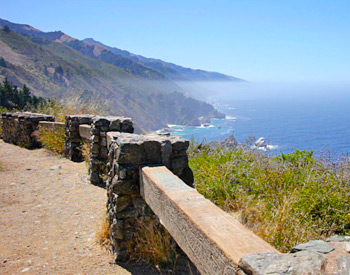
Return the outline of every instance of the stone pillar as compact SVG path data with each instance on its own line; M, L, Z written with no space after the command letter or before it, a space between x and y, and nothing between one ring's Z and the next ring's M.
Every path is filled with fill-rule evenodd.
M28 149L40 148L41 144L37 138L34 132L38 130L39 122L42 121L47 121L54 122L56 117L47 115L35 113L23 112L25 113L2 113L2 122L3 140L7 142L22 146Z
M119 117L103 117L97 116L92 119L91 131L90 146L89 168L90 172L90 180L92 184L99 185L105 185L104 177L107 173L106 167L107 161L107 132L115 131L120 132L133 133L134 130L131 118Z
M127 247L131 245L138 225L138 221L145 220L158 223L158 219L144 201L140 194L140 179L139 172L141 167L147 165L164 165L191 187L193 183L193 175L191 170L188 166L188 157L186 151L189 145L189 141L176 137L153 135L138 135L134 134L112 133L114 134L109 143L108 164L107 197L108 195L107 210L110 227L112 245L116 260L124 260L128 259L128 252Z
M84 160L82 154L81 150L83 143L79 133L79 125L84 124L91 125L94 115L66 115L65 132L65 154L67 158L75 162L80 162Z

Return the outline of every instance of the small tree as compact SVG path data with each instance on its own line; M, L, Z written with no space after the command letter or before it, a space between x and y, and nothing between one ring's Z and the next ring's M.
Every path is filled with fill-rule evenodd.
M3 28L4 32L9 33L10 31L10 29L8 25L5 25Z
M5 59L2 57L0 57L0 66L6 68L7 66Z

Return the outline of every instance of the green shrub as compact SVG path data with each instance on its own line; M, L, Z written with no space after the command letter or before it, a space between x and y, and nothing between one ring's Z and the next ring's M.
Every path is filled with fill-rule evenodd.
M39 131L36 132L36 134L41 143L42 143L43 147L55 153L60 155L64 155L64 148L65 134L64 127L41 127Z
M238 217L240 221L268 242L282 251L287 251L296 244L317 238L321 239L333 234L350 234L350 180L349 159L345 159L339 163L327 162L314 158L312 152L298 150L290 154L283 154L277 157L271 157L255 151L238 148L224 149L193 145L190 151L190 164L195 176L195 186L199 192L225 210Z

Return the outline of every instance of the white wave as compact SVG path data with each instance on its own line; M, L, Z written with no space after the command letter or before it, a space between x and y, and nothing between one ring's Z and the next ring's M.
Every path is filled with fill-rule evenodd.
M278 148L280 146L276 145L267 145L267 148L270 150L274 150Z
M177 128L182 127L182 128L186 126L182 125L170 124L166 125L170 128Z
M169 132L163 129L159 129L161 130L156 130L156 134L162 134L169 133Z
M253 146L250 148L255 149L256 149L267 152L268 151L274 150L278 148L278 145L267 145L265 146L259 147Z
M236 120L237 118L232 116L226 115L225 119L228 120Z
M201 124L201 126L197 126L196 128L214 128L217 126L210 124L211 125L207 124Z
M215 105L217 106L228 107L230 106L228 104L216 103Z
M180 132L185 130L185 127L181 128L177 128L173 130L176 132Z

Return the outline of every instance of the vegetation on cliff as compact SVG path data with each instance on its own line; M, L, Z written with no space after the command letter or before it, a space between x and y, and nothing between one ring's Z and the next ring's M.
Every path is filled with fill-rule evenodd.
M35 112L55 116L57 122L65 122L65 116L68 115L87 114L100 115L104 115L104 113L99 111L103 109L103 103L97 101L92 104L88 104L78 97L72 97L60 102L56 100L50 100L40 105L34 110ZM59 155L64 155L64 151L65 133L64 127L59 127L55 126L57 127L47 128L43 127L38 130L36 134L41 142L43 147ZM88 161L88 155L87 150L89 150L89 146L85 143L82 148L83 153L86 161Z
M288 251L297 244L313 239L323 239L332 234L350 234L350 162L349 158L345 158L336 164L328 159L316 159L311 152L297 150L293 153L280 155L275 157L244 148L236 147L224 148L207 145L192 144L190 154L190 165L194 172L196 189L202 194L223 209L236 217L246 226L281 251Z
M82 100L89 103L99 100L105 104L101 109L106 110L109 115L120 115L131 117L139 128L146 130L154 130L162 128L169 124L199 125L198 116L215 117L221 115L213 106L204 102L185 96L185 91L176 83L158 71L140 64L133 60L117 55L100 45L94 45L72 38L61 32L45 33L25 25L16 24L0 19L0 25L8 24L10 28L6 31L0 27L0 80L6 77L16 85L21 87L24 83L35 95L45 98L65 99L78 96Z
M0 107L6 108L7 110L11 110L15 109L20 110L24 110L39 107L40 104L45 104L46 100L40 97L36 97L35 95L32 95L28 87L25 84L22 89L20 89L6 78L5 78L0 85Z
M41 143L43 147L59 155L64 155L65 130L64 127L51 127L49 128L43 127L41 128L36 133L36 134Z

